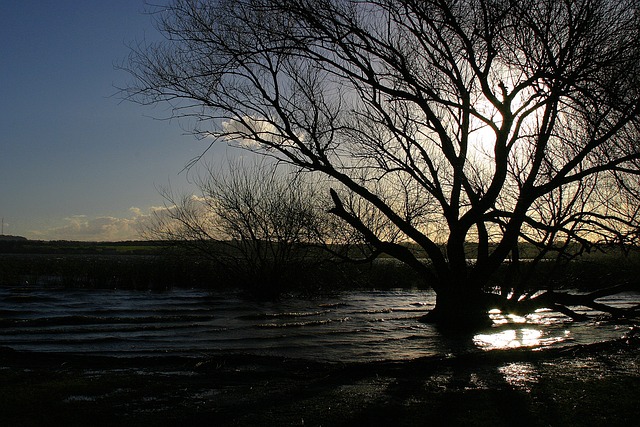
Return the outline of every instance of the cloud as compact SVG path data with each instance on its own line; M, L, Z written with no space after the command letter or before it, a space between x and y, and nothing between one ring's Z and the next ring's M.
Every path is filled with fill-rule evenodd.
M130 216L126 217L102 216L91 217L84 215L75 215L64 219L63 225L45 230L33 231L30 234L32 238L46 240L100 241L113 241L136 240L141 239L140 231L147 222L151 221L153 213L166 209L161 207L152 207L145 211L136 207L129 208Z
M274 145L291 146L292 142L279 131L273 123L268 120L249 116L245 116L240 119L233 119L222 122L222 128L225 139L231 142L237 142L239 146L250 149L267 148L263 144L257 141L264 141ZM302 139L302 135L298 135L298 139Z

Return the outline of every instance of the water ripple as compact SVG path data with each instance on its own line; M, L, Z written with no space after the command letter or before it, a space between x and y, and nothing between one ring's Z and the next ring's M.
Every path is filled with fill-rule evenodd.
M156 354L178 355L230 353L268 355L331 361L397 360L450 353L454 351L518 347L565 346L568 342L587 343L620 337L626 331L615 323L571 324L555 312L545 311L520 319L497 316L495 327L479 334L465 346L444 337L432 326L419 323L417 319L435 305L433 292L416 290L369 291L351 291L325 297L284 299L277 302L261 302L244 300L237 294L178 289L166 292L141 292L121 290L72 290L41 288L18 288L0 287L0 345L18 350L61 352L77 352L108 355L133 356ZM620 298L619 305L637 303L638 295Z

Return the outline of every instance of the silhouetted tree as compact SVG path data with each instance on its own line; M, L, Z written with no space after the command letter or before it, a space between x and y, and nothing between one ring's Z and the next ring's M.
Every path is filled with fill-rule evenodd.
M428 319L447 325L475 323L486 317L487 308L532 309L545 305L578 317L568 307L575 303L595 306L592 297L574 297L550 292L533 297L510 283L501 294L486 291L489 282L506 259L518 260L518 242L530 242L546 253L566 254L570 251L589 250L600 242L628 243L638 235L637 187L640 162L640 2L636 0L518 0L390 0L368 1L330 0L176 0L157 10L158 26L167 40L157 44L143 44L135 48L126 67L135 78L126 95L141 103L170 102L176 116L197 118L194 132L280 159L302 169L320 172L334 180L331 212L357 230L378 252L388 253L418 270L437 294L437 304ZM346 197L359 198L366 212L376 211L396 229L395 240L389 240L345 203ZM430 259L426 264L404 242L410 242ZM470 264L471 249L476 260Z
M165 209L156 210L153 220L146 224L143 234L148 238L168 241L208 260L228 276L240 281L260 296L275 296L296 280L308 277L311 269L328 260L329 256L322 251L329 227L326 210L321 206L321 198L316 195L319 190L302 175L279 170L276 164L264 162L255 162L248 165L236 160L225 170L217 170L210 165L194 179L200 194L175 195L170 189L161 190L165 201Z

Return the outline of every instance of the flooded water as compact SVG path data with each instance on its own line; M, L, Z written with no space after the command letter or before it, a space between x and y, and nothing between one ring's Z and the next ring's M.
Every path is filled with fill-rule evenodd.
M629 328L609 321L573 323L566 317L550 311L540 311L524 318L493 313L494 327L465 339L453 339L441 336L433 326L420 323L416 320L434 306L435 296L431 291L407 290L377 291L351 291L329 296L302 299L290 298L277 302L259 302L243 299L239 294L177 289L165 292L149 292L118 290L73 290L44 288L0 287L0 346L19 350L127 356L163 355L200 356L227 354L246 354L304 358L322 361L352 361L401 360L466 351L479 351L499 348L559 346L597 342L622 337ZM639 294L624 294L608 300L619 307L640 302Z

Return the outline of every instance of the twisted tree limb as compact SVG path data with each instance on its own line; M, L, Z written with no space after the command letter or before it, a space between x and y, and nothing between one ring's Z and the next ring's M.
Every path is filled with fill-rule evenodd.
M584 321L590 319L587 315L577 312L572 308L582 306L606 313L617 319L638 317L640 313L640 304L629 308L616 307L596 301L600 298L638 289L633 283L623 283L615 286L601 289L584 294L575 294L567 292L560 292L549 290L533 296L529 295L516 299L502 298L498 295L494 295L493 304L497 308L511 313L522 314L532 313L536 310L545 308L554 310L571 318L575 321Z

